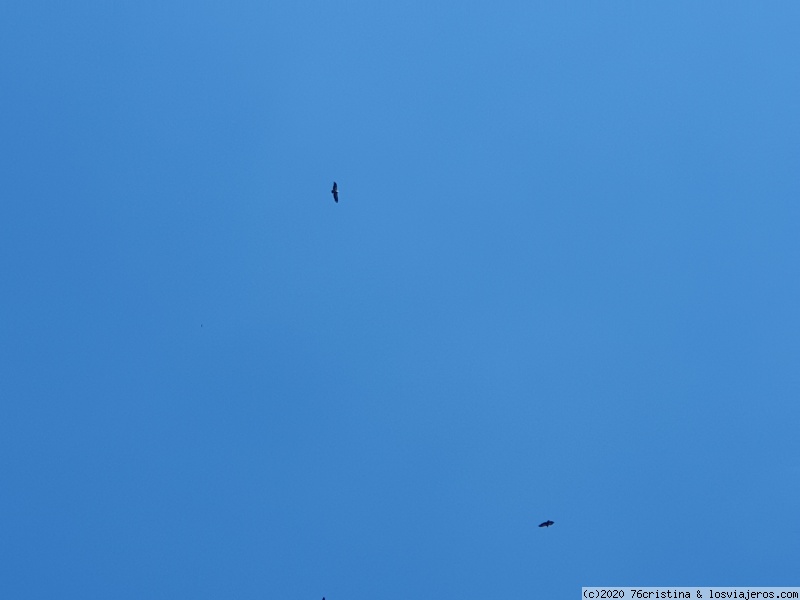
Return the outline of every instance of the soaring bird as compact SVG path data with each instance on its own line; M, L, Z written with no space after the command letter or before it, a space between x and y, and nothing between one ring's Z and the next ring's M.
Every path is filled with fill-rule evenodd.
M555 523L551 520L547 520L539 525L538 527L549 527Z
M332 194L335 202L338 203L338 187L336 182L334 180L333 185L333 187L331 191Z

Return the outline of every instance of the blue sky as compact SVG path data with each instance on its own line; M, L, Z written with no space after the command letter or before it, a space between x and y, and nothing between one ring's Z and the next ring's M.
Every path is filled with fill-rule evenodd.
M796 3L376 2L12 2L0 7L1 128L0 317L0 595L11 598L576 598L582 585L753 586L797 585L800 547L800 375L800 168L800 9ZM338 206L328 191L339 182Z

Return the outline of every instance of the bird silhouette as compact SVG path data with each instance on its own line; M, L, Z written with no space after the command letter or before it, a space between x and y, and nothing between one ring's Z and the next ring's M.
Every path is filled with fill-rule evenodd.
M332 194L335 202L338 203L338 187L336 182L334 180L333 185L333 187L331 191Z
M539 525L538 527L549 527L555 523L551 520L547 520Z

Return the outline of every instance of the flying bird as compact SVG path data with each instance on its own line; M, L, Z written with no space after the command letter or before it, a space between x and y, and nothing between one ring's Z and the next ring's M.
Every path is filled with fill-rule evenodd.
M551 520L547 520L539 525L538 527L549 527L555 523Z
M336 182L334 180L333 185L333 187L331 191L332 194L335 202L338 203L338 187Z

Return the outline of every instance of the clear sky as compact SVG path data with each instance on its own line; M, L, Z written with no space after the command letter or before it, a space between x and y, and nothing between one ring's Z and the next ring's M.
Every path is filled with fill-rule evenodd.
M578 598L581 585L800 585L800 5L796 2L312 2L11 2L0 5L0 596L7 598L321 599ZM339 183L339 205L329 194L333 180Z

